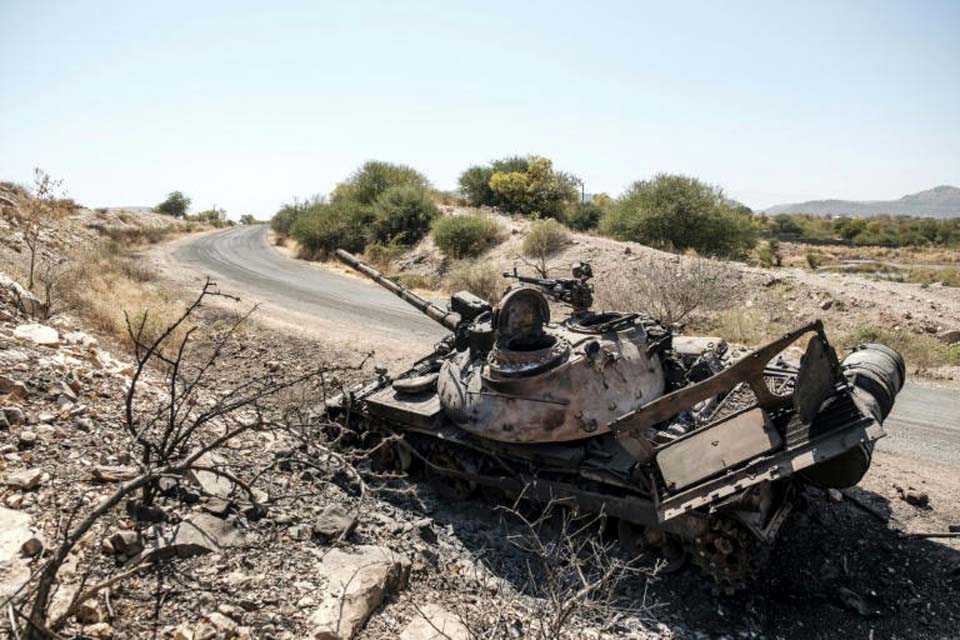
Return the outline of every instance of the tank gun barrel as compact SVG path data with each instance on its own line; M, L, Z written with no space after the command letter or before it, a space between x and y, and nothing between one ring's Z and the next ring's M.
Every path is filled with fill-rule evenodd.
M381 272L372 267L345 250L337 249L336 254L337 258L352 268L364 274L377 283L449 330L455 331L461 319L459 314L444 309L396 283Z

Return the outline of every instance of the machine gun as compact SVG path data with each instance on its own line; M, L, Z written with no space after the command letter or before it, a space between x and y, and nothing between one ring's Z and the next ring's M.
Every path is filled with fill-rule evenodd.
M572 306L575 314L586 312L593 304L593 285L588 282L593 276L591 264L584 262L578 262L572 266L572 272L573 278L546 279L519 275L515 266L512 273L504 272L502 277L515 279L521 283L536 286L556 301Z

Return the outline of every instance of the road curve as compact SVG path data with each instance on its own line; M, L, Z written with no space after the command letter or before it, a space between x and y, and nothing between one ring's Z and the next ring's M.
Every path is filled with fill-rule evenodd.
M263 225L245 226L191 238L177 246L173 255L181 267L186 267L201 275L209 275L222 284L251 298L265 301L282 311L295 313L306 322L315 319L337 329L403 342L418 354L446 333L444 329L382 288L357 278L352 278L318 266L291 259L269 246L267 227ZM957 391L908 383L899 395L894 409L884 425L889 435L878 444L879 450L937 463L960 466L960 395Z
M346 330L364 330L430 344L447 333L443 328L387 291L356 278L345 277L331 270L288 258L268 245L268 228L264 225L237 227L216 233L203 235L178 245L173 254L179 265L212 277L226 289L241 291L249 297L271 303L280 308L329 322Z

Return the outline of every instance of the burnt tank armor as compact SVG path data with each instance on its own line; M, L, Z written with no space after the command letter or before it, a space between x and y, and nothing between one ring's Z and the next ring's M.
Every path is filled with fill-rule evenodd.
M789 512L798 483L840 488L854 485L867 472L874 442L885 434L881 426L904 382L905 368L900 354L882 345L862 345L840 363L818 320L752 352L734 354L720 338L678 336L651 316L614 311L594 312L590 264L574 264L572 278L544 279L505 273L516 281L494 307L468 292L454 293L447 310L405 289L342 249L336 256L452 331L433 351L397 377L381 376L327 405L333 417L351 415L363 432L401 434L397 457L405 471L418 462L434 473L450 477L464 493L481 484L534 499L571 498L587 511L602 512L620 519L621 534L631 545L640 540L691 557L727 591L742 586L751 569L744 536L757 543L772 543ZM809 334L803 358L797 363L781 352ZM726 557L705 562L700 544L715 546L719 536ZM552 320L550 301L573 308L561 322Z

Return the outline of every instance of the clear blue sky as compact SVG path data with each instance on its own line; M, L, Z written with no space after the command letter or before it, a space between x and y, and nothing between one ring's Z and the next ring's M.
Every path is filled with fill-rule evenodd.
M0 179L28 181L34 165L64 179L71 196L90 206L153 205L174 188L186 192L198 207L218 206L266 217L290 197L328 192L366 158L410 163L442 188L452 188L464 167L509 154L537 153L585 179L588 191L616 194L633 181L661 171L688 173L725 188L728 194L754 207L821 197L887 199L941 184L960 184L960 1L739 3L597 2L241 2L237 1L143 2L0 0Z

